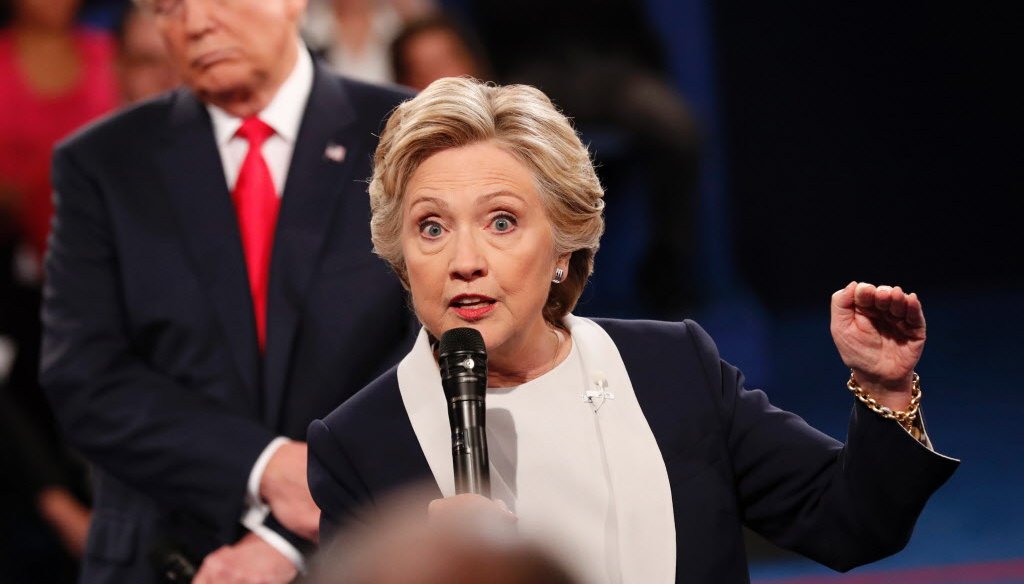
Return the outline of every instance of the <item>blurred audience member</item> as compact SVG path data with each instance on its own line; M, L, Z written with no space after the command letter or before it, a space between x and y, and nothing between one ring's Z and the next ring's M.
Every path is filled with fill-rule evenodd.
M4 0L7 25L0 33L0 252L0 334L8 366L0 377L0 402L3 412L4 492L10 494L10 523L2 535L2 575L15 581L65 582L74 580L76 563L69 558L81 555L90 514L84 503L84 469L63 445L37 381L39 334L38 312L40 267L52 212L49 169L52 144L80 126L115 107L117 99L113 68L114 46L108 34L75 25L79 0Z
M157 26L156 20L152 14L139 8L135 2L131 2L125 9L116 27L117 49L117 73L122 102L127 104L143 100L157 95L175 87L181 82Z
M25 257L18 254L21 245L19 228L13 215L0 211L0 470L0 493L4 493L4 504L0 510L0 582L32 582L36 584L60 584L73 582L77 575L77 558L81 556L90 518L90 511L82 502L86 497L84 466L64 446L37 383L39 332L39 291L34 283L26 283L17 266Z
M67 487L67 473L53 459L46 446L47 440L31 422L31 416L4 392L0 390L0 462L4 471L0 476L0 490L5 496L0 518L0 582L73 582L77 573L77 560L83 554L91 513ZM41 519L47 527L41 529Z
M682 97L668 84L664 50L646 15L645 3L640 0L559 0L522 0L512 3L499 0L478 0L471 4L473 21L493 63L500 83L526 83L542 89L574 122L593 151L602 183L606 184L610 206L615 207L617 198L646 192L650 221L647 249L634 274L638 293L658 318L679 318L700 302L699 275L694 273L696 193L699 137L697 127ZM600 264L595 277L602 278Z
M430 490L408 491L382 505L372 521L342 533L324 549L317 559L311 584L472 584L485 581L491 584L572 584L577 581L539 544L517 534L511 519L495 513L493 505L481 498L483 505L465 508L452 512L423 515L424 502L430 499Z
M55 142L86 122L112 109L117 103L115 78L112 64L114 57L113 44L108 34L76 27L75 20L80 0L11 0L11 25L0 33L0 128L0 192L4 198L2 204L16 215L25 241L38 264L45 248L52 207L50 199L49 168L51 148Z
M393 83L390 52L391 43L400 32L405 22L429 13L434 7L433 0L314 0L309 3L303 29L303 35L308 45L326 61L338 73L360 80L376 83Z
M489 64L479 42L474 35L451 18L439 13L435 13L412 21L404 27L392 44L391 53L394 82L421 90L435 80L444 77L470 76L485 81L492 77Z

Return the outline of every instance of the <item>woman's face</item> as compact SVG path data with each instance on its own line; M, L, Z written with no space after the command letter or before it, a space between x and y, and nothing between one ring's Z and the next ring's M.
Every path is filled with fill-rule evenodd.
M13 4L15 17L24 23L53 30L63 30L73 25L81 0L15 0Z
M550 333L542 315L556 265L565 267L568 257L556 258L551 226L529 170L509 154L492 143L482 143L437 152L420 164L408 183L403 200L402 246L414 308L423 325L437 338L451 328L469 326L482 332L492 367L508 362L541 343L550 346Z

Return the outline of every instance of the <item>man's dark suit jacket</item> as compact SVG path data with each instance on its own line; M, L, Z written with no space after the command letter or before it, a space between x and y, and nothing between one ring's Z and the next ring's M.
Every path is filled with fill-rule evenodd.
M677 542L676 575L677 582L728 583L749 581L741 524L749 526L776 543L841 571L890 555L903 548L928 497L952 474L958 462L929 451L894 422L882 418L858 404L853 411L846 446L808 426L801 418L771 406L762 391L744 389L742 373L720 359L712 339L693 321L675 322L596 320L609 333L622 357L637 397L665 460L671 489ZM347 523L365 520L364 512L389 491L412 483L435 483L405 411L393 368L321 421L311 424L309 480L313 496L322 509L321 538L325 538ZM369 435L388 439L365 440Z
M52 163L57 208L46 265L41 380L67 437L95 466L95 510L84 563L85 582L144 582L152 579L148 556L152 544L163 539L184 546L197 560L214 548L238 539L247 478L258 455L276 435L302 440L309 422L331 410L407 352L415 333L403 290L383 262L371 254L367 181L382 121L407 94L341 79L318 67L299 131L282 198L270 269L266 350L262 357L257 345L251 298L237 223L206 107L184 88L111 117L75 135L57 148Z

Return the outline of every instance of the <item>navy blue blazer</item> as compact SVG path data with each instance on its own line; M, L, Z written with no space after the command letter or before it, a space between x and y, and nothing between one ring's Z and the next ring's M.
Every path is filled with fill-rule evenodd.
M53 162L56 213L46 266L41 379L67 438L95 466L95 511L85 559L85 582L143 582L151 580L147 557L152 543L165 538L183 545L197 560L216 547L238 540L247 478L258 455L276 435L304 440L306 428L398 360L410 347L416 331L398 280L371 251L366 183L382 120L408 94L342 79L317 66L283 193L270 268L266 350L260 355L238 227L207 110L188 90L181 89L110 117L68 139L56 149ZM344 160L324 154L332 144L344 147Z
M697 324L597 319L620 350L637 397L665 460L671 487L677 544L677 582L749 582L741 525L746 525L778 544L841 571L893 554L903 548L928 497L951 475L959 463L927 450L893 421L886 420L859 405L853 409L846 446L808 426L800 417L773 407L762 391L745 389L742 373L721 359L711 339ZM434 481L406 414L393 368L309 429L309 481L314 498L322 509L321 538L325 538L348 522L366 520L365 512L390 491L407 484Z

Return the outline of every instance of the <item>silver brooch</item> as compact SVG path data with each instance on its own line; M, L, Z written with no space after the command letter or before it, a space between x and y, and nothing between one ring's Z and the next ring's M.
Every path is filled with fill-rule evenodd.
M582 398L584 402L590 404L595 414L602 407L607 400L615 399L615 395L608 390L608 382L606 377L603 372L596 371L591 374L591 380L590 387L583 392Z

